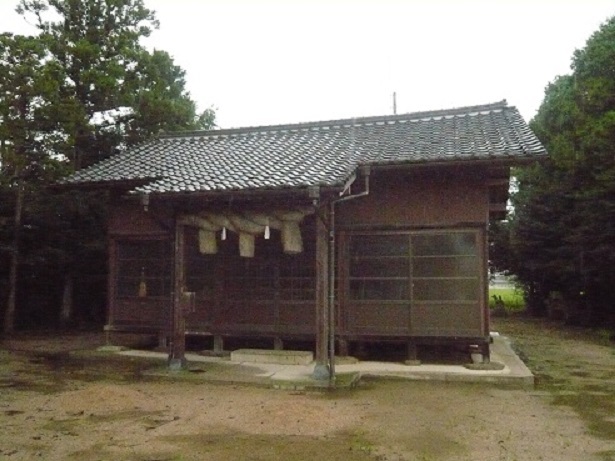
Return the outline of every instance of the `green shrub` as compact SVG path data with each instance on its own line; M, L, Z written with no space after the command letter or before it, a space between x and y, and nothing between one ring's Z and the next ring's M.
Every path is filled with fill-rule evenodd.
M489 287L489 308L495 311L504 309L505 312L517 312L525 309L525 303L523 293L520 289L513 287Z

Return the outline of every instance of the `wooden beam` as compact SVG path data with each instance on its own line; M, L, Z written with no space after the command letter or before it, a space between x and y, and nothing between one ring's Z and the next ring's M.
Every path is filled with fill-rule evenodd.
M185 245L185 238L184 233L185 227L176 219L175 232L174 259L174 285L172 305L171 326L171 338L169 350L169 367L174 370L182 369L185 365L185 322L182 296L185 283L184 265Z
M116 284L118 279L117 275L118 265L118 260L117 262L118 254L117 244L116 239L108 238L107 245L109 253L108 256L108 274L107 281L107 308L106 325L114 325L114 321L117 301L117 288Z
M328 359L329 313L329 302L328 298L329 292L329 263L328 232L326 220L327 218L327 210L325 206L317 211L316 224L316 307L316 367L314 371L314 377L318 379L328 379L328 369L327 365Z

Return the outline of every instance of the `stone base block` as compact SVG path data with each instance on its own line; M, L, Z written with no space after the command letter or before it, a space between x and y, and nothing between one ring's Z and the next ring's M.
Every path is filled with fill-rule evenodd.
M308 365L313 362L313 353L306 351L274 350L254 349L240 349L231 352L231 362L238 362L265 363L273 364L296 365Z

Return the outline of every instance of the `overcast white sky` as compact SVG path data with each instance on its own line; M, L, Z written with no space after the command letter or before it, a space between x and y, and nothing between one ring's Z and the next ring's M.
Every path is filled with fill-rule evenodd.
M397 112L401 113L487 103L507 99L509 104L517 106L527 121L533 117L542 100L545 86L558 75L569 73L571 56L607 18L615 14L615 0L285 0L145 0L146 5L156 11L161 26L145 44L169 52L187 73L187 88L202 110L213 105L217 110L219 127L225 128L390 114L393 110L392 93L397 92ZM17 0L0 0L0 31L28 32L28 26L13 11Z

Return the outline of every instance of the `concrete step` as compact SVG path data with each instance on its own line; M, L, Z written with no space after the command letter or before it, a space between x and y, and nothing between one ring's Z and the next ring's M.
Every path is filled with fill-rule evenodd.
M249 349L239 349L231 352L231 361L235 362L266 363L271 364L294 365L308 365L314 361L313 352L303 351L281 350Z

